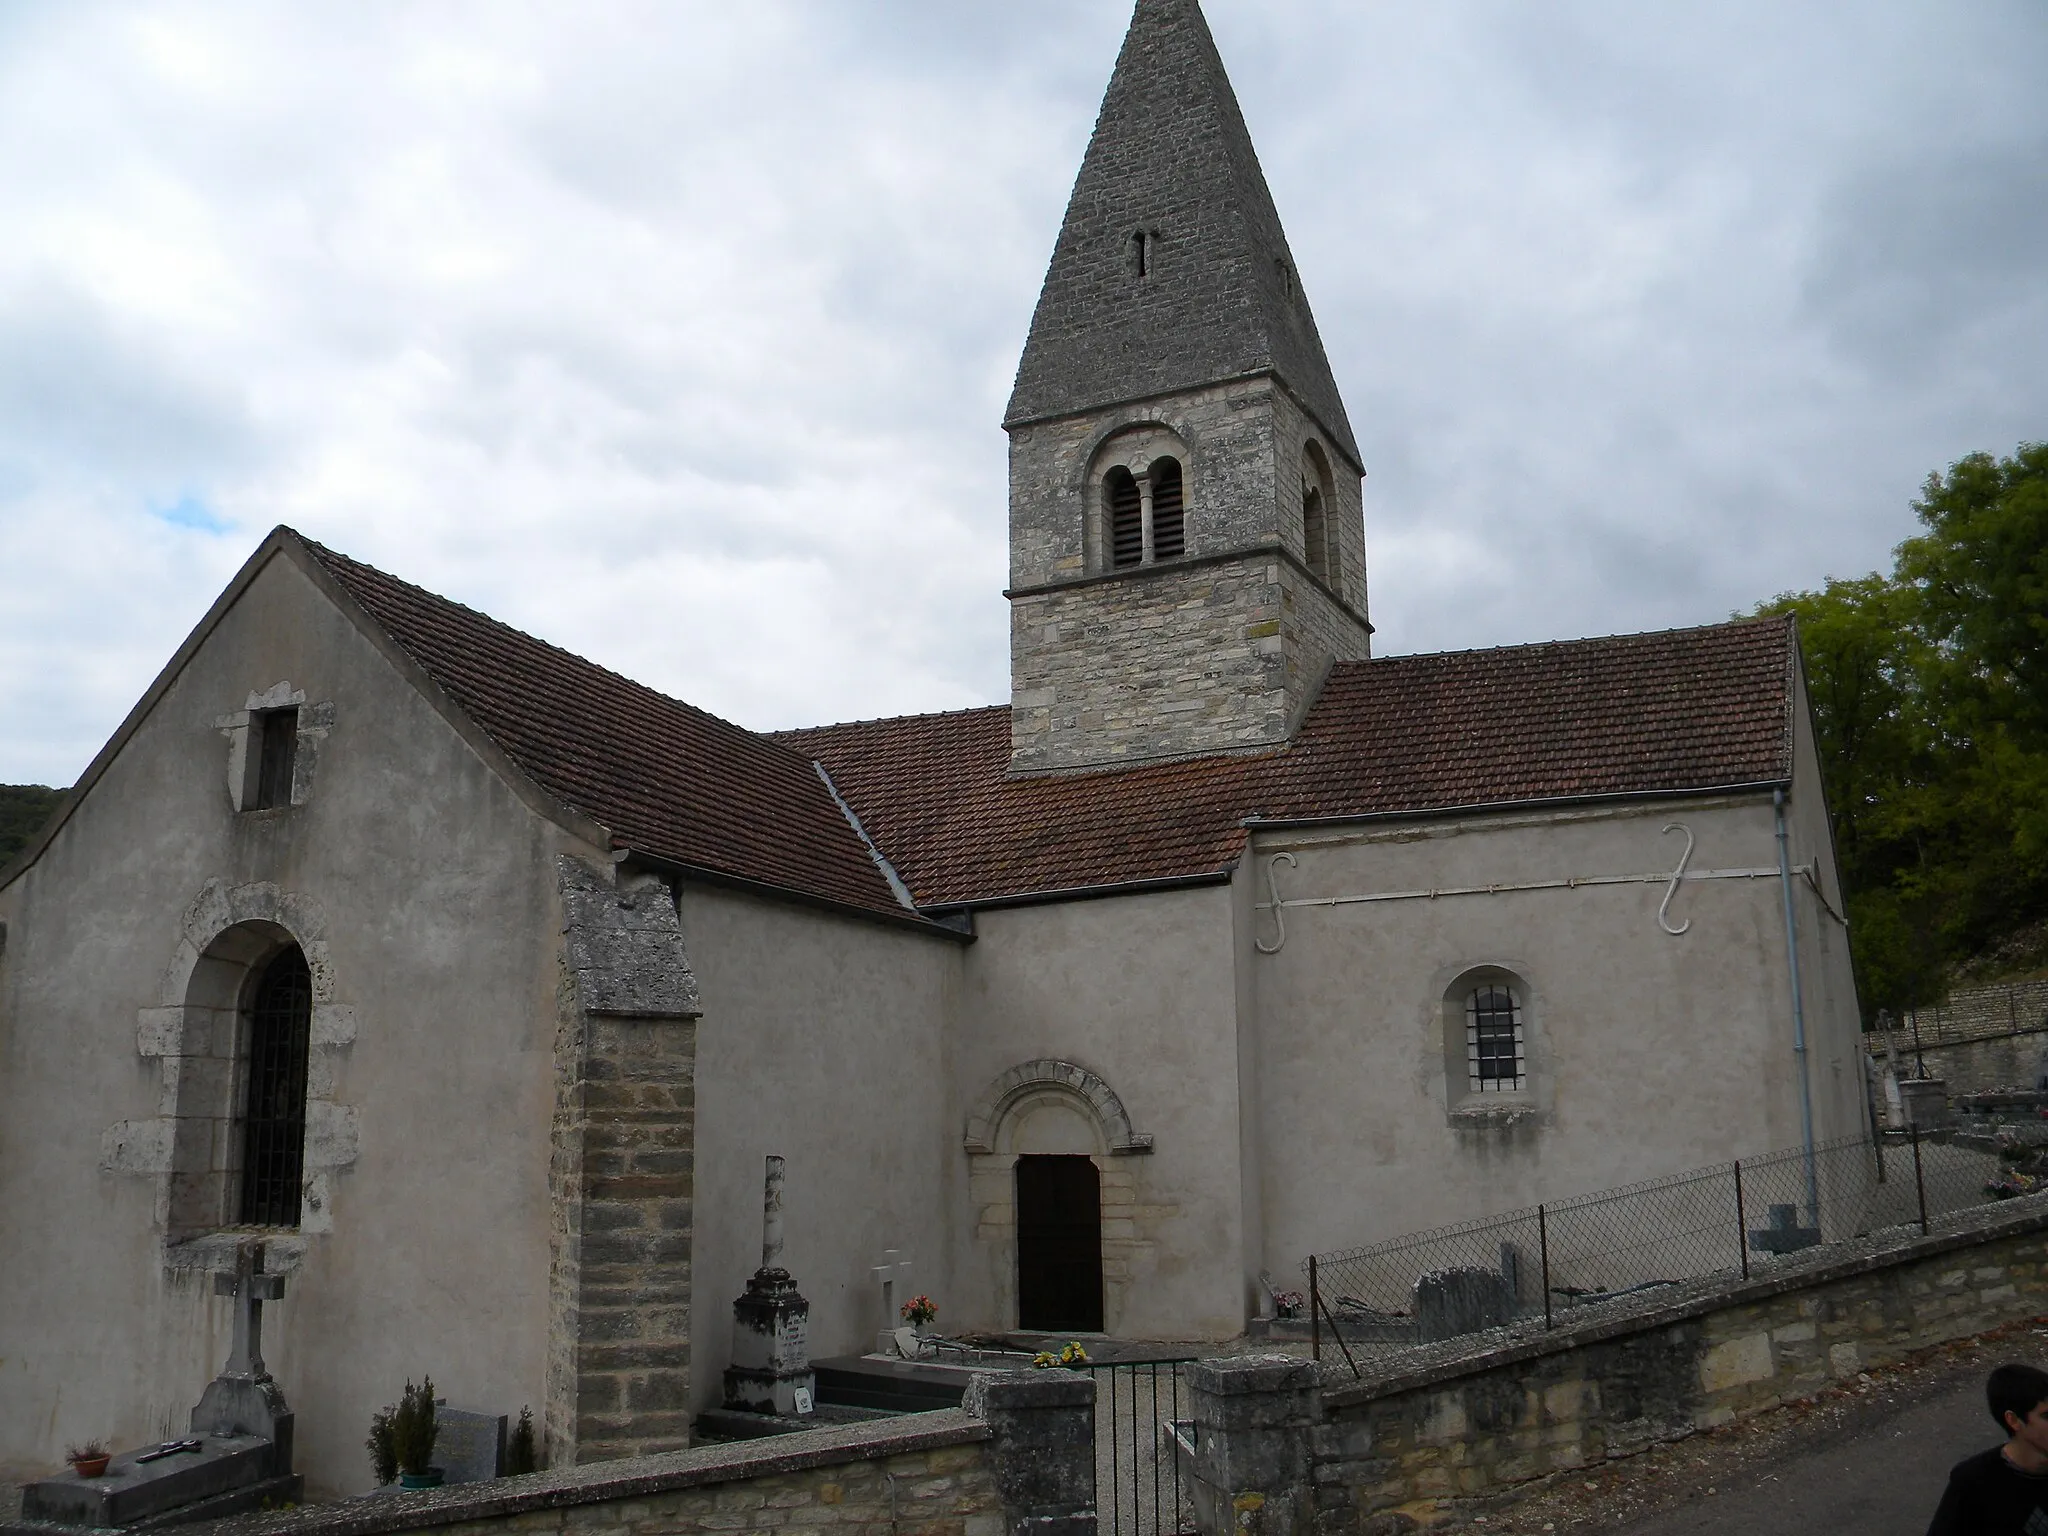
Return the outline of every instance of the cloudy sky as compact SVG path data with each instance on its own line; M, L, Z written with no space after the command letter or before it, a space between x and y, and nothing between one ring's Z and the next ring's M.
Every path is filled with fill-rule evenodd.
M748 725L767 727L991 702L1007 696L1003 404L1062 209L1127 16L1127 0L797 0L286 4L0 0L0 782L71 782L267 529L280 522ZM1924 475L1966 452L2048 437L2048 9L2035 0L1686 5L1635 0L1209 0L1365 455L1372 597L1383 652L1431 650L1713 621L1777 592L1884 565Z

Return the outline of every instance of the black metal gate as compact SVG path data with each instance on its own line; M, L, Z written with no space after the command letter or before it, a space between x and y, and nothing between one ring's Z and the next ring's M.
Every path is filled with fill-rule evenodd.
M1098 1529L1105 1536L1180 1536L1195 1530L1187 1494L1192 1485L1194 1430L1185 1373L1194 1356L1155 1360L1100 1363L1088 1366L1096 1382L1096 1494Z

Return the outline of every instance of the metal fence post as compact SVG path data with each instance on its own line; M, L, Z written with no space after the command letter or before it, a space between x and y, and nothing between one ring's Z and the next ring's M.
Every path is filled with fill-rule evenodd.
M1746 1210L1741 1161L1737 1160L1733 1165L1738 1226L1738 1239L1741 1275L1744 1280L1750 1279L1749 1242L1746 1221Z
M1545 1204L1539 1204L1537 1211L1539 1223L1539 1243L1545 1329L1553 1327L1547 1233L1547 1212Z
M1924 1182L1919 1128L1916 1124L1911 1127L1911 1137L1920 1227L1923 1235L1927 1235L1929 1228Z
M1321 1357L1320 1332L1320 1302L1317 1257L1311 1254L1308 1261L1311 1310L1311 1336L1312 1358L1319 1362Z

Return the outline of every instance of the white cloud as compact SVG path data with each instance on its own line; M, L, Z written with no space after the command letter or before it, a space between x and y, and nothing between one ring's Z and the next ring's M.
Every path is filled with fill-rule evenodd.
M0 781L71 779L268 527L279 521L716 711L760 727L981 702L1006 694L1004 445L997 424L1043 266L1125 15L1121 0L985 8L912 0L686 3L295 6L193 1L0 9ZM2039 244L2048 23L2026 0L1937 14L1920 7L1649 9L1621 4L1362 6L1347 0L1210 4L1366 452L1374 611L1388 649L1423 649L1692 622L1883 560L1921 476L1966 451L2048 434Z

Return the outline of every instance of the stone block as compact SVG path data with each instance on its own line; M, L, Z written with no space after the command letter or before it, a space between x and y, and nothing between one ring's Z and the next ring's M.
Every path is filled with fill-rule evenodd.
M1760 1332L1733 1339L1709 1348L1700 1361L1699 1374L1701 1389L1710 1396L1736 1387L1770 1379L1774 1370L1770 1334Z

